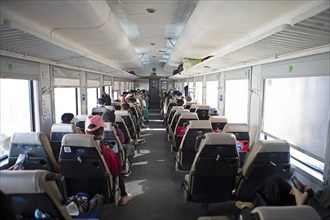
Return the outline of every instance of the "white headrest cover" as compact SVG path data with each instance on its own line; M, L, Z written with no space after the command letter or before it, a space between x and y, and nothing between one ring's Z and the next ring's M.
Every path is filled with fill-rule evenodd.
M174 115L183 114L181 113L185 112L189 113L189 110L185 109L177 109Z
M104 122L107 126L108 127L104 128L104 131L112 131L112 123L110 122Z
M198 105L197 104L196 111L199 110L209 110L210 108L210 106L208 105Z
M223 132L229 133L236 132L247 132L249 131L248 128L247 124L243 123L227 123L224 127L222 131Z
M192 104L190 107L190 109L197 109L195 108L199 105L197 104Z
M40 177L40 175L46 175L48 172L44 170L17 170L13 171L9 170L1 170L0 173L1 179L0 184L0 188L3 192L7 194L11 194L34 193L44 193L45 191L41 181L39 181Z
M188 113L185 112L181 113L181 114L180 118L183 119L198 119L198 117L197 113L193 112L186 112Z
M25 132L23 133L14 133L11 138L11 143L14 144L21 144L38 145L43 145L40 138L41 133L39 132Z
M76 118L80 121L86 121L86 119L88 115L84 114L80 115L77 115Z
M53 124L51 128L51 132L54 133L61 133L59 132L64 133L75 133L74 126L76 125L72 124Z
M97 146L96 141L95 143L94 137L93 135L85 134L67 134L63 136L62 141L62 146L66 146L75 147L75 146L80 147L93 147Z
M295 220L293 219L300 220L311 220L309 219L317 220L321 220L321 219L317 212L310 206L305 205L303 206L273 206L275 207L268 206L264 206L258 207L253 210L252 209L252 213L258 213L260 218L260 220L279 220L277 219L286 220Z
M192 120L188 126L188 129L208 129L206 128L212 129L212 126L210 121L206 120Z
M236 147L236 139L235 135L227 133L212 133L210 132L205 134L205 138L204 143L210 145L216 145L220 144L229 145L235 145Z
M221 123L227 123L227 118L224 116L210 116L209 119L211 122L212 123L220 122Z
M117 115L120 116L128 116L129 114L127 110L116 110L115 113L116 117Z

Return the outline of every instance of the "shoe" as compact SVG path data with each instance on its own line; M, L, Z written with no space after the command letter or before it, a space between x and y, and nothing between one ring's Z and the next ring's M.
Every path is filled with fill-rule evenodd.
M128 171L122 175L125 177L128 177L130 175L132 171L130 170Z
M132 194L127 194L126 196L122 197L121 198L119 201L119 205L123 206L127 204L128 202L132 200Z
M246 207L250 208L251 209L252 209L254 208L254 204L250 202L236 201L236 202L235 204L238 209L242 209Z

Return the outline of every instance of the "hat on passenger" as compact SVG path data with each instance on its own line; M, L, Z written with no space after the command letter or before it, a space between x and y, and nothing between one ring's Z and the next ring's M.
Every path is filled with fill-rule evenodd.
M85 124L85 132L88 131L94 131L100 128L101 127L106 128L107 126L103 121L101 117L102 116L96 115L91 115L87 117ZM88 127L92 124L96 126L92 128L90 128Z
M61 117L62 123L66 123L69 124L74 117L75 116L71 113L64 113Z

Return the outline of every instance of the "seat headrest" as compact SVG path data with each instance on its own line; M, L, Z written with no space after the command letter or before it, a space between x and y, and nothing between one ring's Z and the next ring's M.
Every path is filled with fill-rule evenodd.
M185 112L182 112L180 118L183 119L198 119L198 117L197 113L193 112L187 112L189 111Z
M73 146L80 147L92 147L96 146L96 143L93 135L85 134L67 134L63 136L62 141L62 146L68 146L75 147Z
M184 109L184 107L182 106L173 106L171 110L171 112L174 111L176 111L180 109Z
M46 176L48 172L49 171L43 170L17 170L13 171L9 170L1 170L0 173L1 179L0 184L0 188L4 193L9 194L42 193L46 192L45 191L42 181L39 181L41 176Z
M212 126L210 121L206 120L194 120L190 121L190 124L189 124L187 129L212 129Z
M104 122L107 126L108 127L104 128L104 131L112 131L112 123L110 122Z
M283 140L259 140L253 147L251 151L260 152L258 153L265 152L288 152L290 151L290 147L287 141Z
M317 220L321 220L320 216L318 214L315 210L315 209L310 206L306 205L301 206L261 206L256 208L252 210L252 213L258 213L260 220L279 220L277 219L286 220L298 219L301 220L311 220L309 219Z
M211 133L205 133L205 136L204 143L208 145L216 145L220 144L229 145L235 145L236 147L236 139L235 135L228 133L213 133L209 132Z
M128 110L116 110L115 113L116 117L117 115L120 116L129 116Z
M88 115L86 114L79 114L81 115L77 115L76 118L80 121L86 121L86 119Z
M195 108L199 105L196 103L195 103L191 105L190 108L191 109L197 109Z
M115 122L124 122L124 120L121 115L115 115Z
M248 125L244 123L227 123L224 127L222 131L223 132L229 133L238 132L249 132Z
M196 107L196 111L199 110L209 110L210 108L210 106L208 105L197 105Z
M41 135L45 135L44 133L40 132L26 132L22 133L14 133L11 138L11 143L14 144L21 144L38 145L43 145L43 144L41 140Z
M76 125L72 124L53 124L51 128L51 133L57 133L55 132L60 133L60 132L63 133L75 133L74 126Z
M227 123L228 122L226 117L224 116L210 116L209 119L211 122L212 123L220 122L221 123Z
M177 109L174 115L174 116L177 115L184 113L182 112L187 112L188 114L189 110L185 109Z

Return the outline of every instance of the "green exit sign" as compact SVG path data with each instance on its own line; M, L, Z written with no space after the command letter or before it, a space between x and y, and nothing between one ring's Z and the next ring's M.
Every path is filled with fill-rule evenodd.
M293 73L293 66L289 66L288 68L288 72L291 73Z

